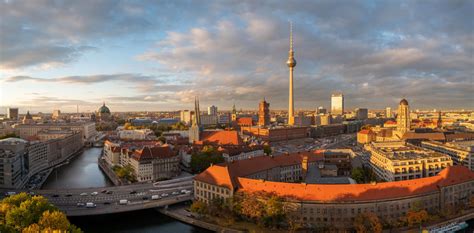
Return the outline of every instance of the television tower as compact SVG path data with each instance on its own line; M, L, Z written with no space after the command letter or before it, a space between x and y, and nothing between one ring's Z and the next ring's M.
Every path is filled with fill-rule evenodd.
M295 121L294 116L294 104L293 83L293 72L294 68L296 65L296 60L294 59L293 42L293 35L292 24L290 20L290 46L289 55L288 59L286 63L289 68L289 101L288 120L288 124L290 125L294 125Z

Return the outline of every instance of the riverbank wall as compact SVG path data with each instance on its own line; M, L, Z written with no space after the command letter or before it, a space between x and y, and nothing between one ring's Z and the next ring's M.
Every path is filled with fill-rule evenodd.
M102 156L99 156L98 161L99 168L103 171L112 183L116 186L124 185L123 184L123 183L119 177L118 177L112 169L102 158Z
M182 212L184 211L184 207L179 207L181 208L166 209L168 208L157 208L157 211L165 215L187 224L195 226L212 231L222 233L244 233L247 231L244 231L228 228L213 224L202 221L191 217L185 216L187 215Z

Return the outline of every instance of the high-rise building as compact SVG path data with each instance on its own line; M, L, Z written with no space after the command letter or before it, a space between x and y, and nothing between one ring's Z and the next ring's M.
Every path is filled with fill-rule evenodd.
M387 118L392 118L393 116L393 115L391 107L386 107L385 116Z
M344 97L342 93L335 93L331 95L331 114L334 115L342 115L344 112Z
M58 119L59 118L61 113L60 110L53 110L52 117L54 119Z
M368 109L366 108L356 108L355 111L355 115L357 120L366 120L368 117Z
M397 122L397 130L400 134L401 137L402 135L410 130L410 122L411 124L410 118L410 114L408 101L406 99L402 99L400 102L398 109Z
M189 125L191 124L192 116L192 112L188 110L183 110L181 111L180 112L180 118L181 122L186 123L184 124Z
M19 118L19 109L17 108L7 108L7 118L11 120L18 120Z
M212 105L213 106L209 106L208 109L208 115L217 115L218 109L216 106Z
M289 68L289 101L288 120L288 124L293 126L295 122L294 117L294 105L293 84L293 72L294 68L296 65L296 60L294 59L293 42L292 25L290 21L290 45L289 56L287 61L287 65Z
M258 118L259 116L258 125L261 126L266 126L270 124L270 119L269 106L270 104L264 99L260 102L259 107Z
M327 112L327 111L324 107L320 106L320 108L319 106L316 113L319 115L320 114L326 114Z

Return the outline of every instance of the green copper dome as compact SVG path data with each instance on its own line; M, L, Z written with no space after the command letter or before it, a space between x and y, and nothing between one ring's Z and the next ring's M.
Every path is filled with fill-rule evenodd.
M101 106L98 110L99 113L109 113L110 115L110 111L109 109L105 104L104 102L103 106Z

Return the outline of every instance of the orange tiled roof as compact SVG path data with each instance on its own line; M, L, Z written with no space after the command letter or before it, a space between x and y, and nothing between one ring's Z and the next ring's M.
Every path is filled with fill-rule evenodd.
M242 145L244 144L237 131L203 131L201 134L201 142L198 142L198 144L209 144L228 145Z
M365 129L358 132L360 134L368 134L372 133L372 131L367 129Z
M194 179L200 181L207 183L213 184L214 185L226 187L232 190L235 188L234 183L230 177L230 173L227 166L220 164L218 165L213 165L208 168L203 172L197 175Z
M344 184L340 185L322 184L305 184L289 183L265 181L245 178L237 178L239 187L239 191L248 192L258 192L262 191L275 193L279 195L293 198L298 200L331 202L332 201L365 201L404 198L412 196L422 195L438 191L438 187L444 187L465 182L470 180L474 180L474 172L463 166L456 166L447 168L436 176L411 180L389 182L374 184Z
M253 119L250 117L241 117L243 118L238 118L237 120L237 124L240 125L250 126L253 125Z
M323 160L323 154L319 151L315 151L311 152L304 152L278 156L274 157L266 156L261 156L248 159L244 160L241 160L214 165L213 167L223 167L227 168L226 172L233 178L228 180L229 183L225 183L225 187L236 187L236 181L237 177L249 176L258 172L269 169L275 167L283 166L287 166L301 163L304 156L308 156L308 161L311 162ZM194 178L199 181L200 181L214 184L213 181L224 175L221 173L225 170L217 170L214 168L211 170L208 169ZM216 184L221 186L224 184L220 183L221 184Z
M391 125L396 125L397 123L398 122L391 120L386 121L384 124Z

